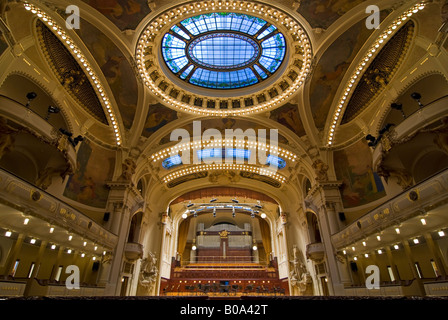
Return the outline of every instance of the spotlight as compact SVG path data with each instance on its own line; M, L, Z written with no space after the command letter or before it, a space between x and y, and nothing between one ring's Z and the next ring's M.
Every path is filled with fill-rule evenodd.
M267 217L265 213L262 213L261 216L262 219L265 219Z
M210 203L217 201L217 199L216 198L212 198L210 201Z
M251 213L251 218L255 218L255 213L253 210Z
M392 103L390 107L393 109L398 110L400 111L404 119L406 119L406 116L402 108L402 104L394 103Z
M53 114L59 113L60 111L60 109L56 107L50 106L49 106L47 110L47 114L45 119L47 122L50 118L50 115Z
M236 212L235 211L235 207L232 207L232 214L233 218L235 218Z
M234 199L231 200L235 203L239 203L239 201L238 200L234 198Z
M368 141L371 141L367 144L371 147L372 147L376 146L379 140L380 139L377 139L373 136L370 134L369 134L364 138Z
M27 108L30 107L30 102L36 98L37 96L38 95L34 92L31 92L27 93L26 97L28 100L26 106Z
M187 213L183 213L182 216L183 219L186 219L188 217Z
M411 98L412 98L417 101L417 104L418 102L420 108L422 108L425 106L421 103L420 98L421 100L421 94L417 92L415 92L411 94Z
M193 210L189 212L193 214L193 217L197 217L197 213L196 210Z
M190 201L187 206L188 207L192 207L194 204Z
M213 217L216 218L216 207L214 207L213 210Z

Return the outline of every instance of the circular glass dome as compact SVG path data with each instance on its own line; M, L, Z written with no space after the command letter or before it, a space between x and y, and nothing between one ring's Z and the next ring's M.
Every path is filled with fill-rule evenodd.
M162 51L163 57L170 71L186 82L202 87L216 89L232 89L250 86L258 83L266 79L278 69L284 60L286 49L285 39L275 26L259 18L244 14L221 12L199 15L186 19L175 25L164 36L162 42Z

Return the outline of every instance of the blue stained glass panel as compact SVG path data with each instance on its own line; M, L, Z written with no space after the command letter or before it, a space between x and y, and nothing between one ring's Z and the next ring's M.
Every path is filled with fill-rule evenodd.
M271 155L268 155L266 162L267 165L272 165L277 168L280 169L282 169L286 167L286 161L283 159L279 157Z
M162 54L168 68L182 79L198 86L215 89L230 89L246 87L257 83L265 79L269 76L260 66L272 73L276 71L284 59L286 52L286 45L284 37L275 26L267 24L265 20L245 14L228 12L217 12L198 15L181 21L180 25L176 25L170 28L176 35L166 34L162 41ZM266 29L259 34L256 38L262 40L259 46L254 36L266 25ZM187 69L180 73L183 68Z
M176 25L175 25L170 29L173 31L184 38L188 40L190 39L190 36L186 33L179 27Z
M243 149L239 149L229 148L231 149L226 149L227 158L228 157L229 157L247 160L250 158L251 150Z
M222 149L220 148L213 148L211 149L207 149L197 150L198 159L202 160L206 159L217 158L222 159Z
M272 25L268 27L258 36L257 35L257 39L261 39L265 37L274 31L278 29L274 26Z
M182 164L182 161L180 156L178 155L174 155L176 156L172 156L162 161L162 167L166 169L170 169L171 168Z

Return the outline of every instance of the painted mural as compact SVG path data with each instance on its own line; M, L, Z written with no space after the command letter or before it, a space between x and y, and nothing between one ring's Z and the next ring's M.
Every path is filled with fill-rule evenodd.
M78 34L96 60L109 84L119 108L123 123L126 129L130 129L132 125L135 114L138 96L138 88L136 78L133 70L130 64L118 47L101 32L95 27L83 19L81 22L81 28L77 30Z
M343 15L356 6L366 0L302 0L299 7L298 12L303 15L313 28L321 28L326 29L334 22Z
M299 114L298 108L299 107L295 104L288 103L283 106L279 108L272 111L271 110L270 119L274 120L283 125L295 133L298 137L305 135L305 131Z
M173 110L166 107L159 103L149 106L149 108L147 117L142 134L143 136L148 138L159 129L168 123L177 119L177 112Z
M77 161L77 168L76 173L69 178L64 194L67 198L92 207L104 208L107 202L109 191L104 182L112 179L115 162L115 153L98 146L89 140L85 140L81 145L78 152Z
M342 198L344 207L349 208L363 205L379 199L386 195L381 179L376 172L373 172L372 165L372 157L370 148L365 140L363 139L353 145L343 150L334 152L334 162L337 179L343 181L342 190Z
M82 0L86 3L93 7L101 13L111 21L121 30L131 29L135 29L140 22L145 16L151 12L151 11L148 5L148 0Z
M359 50L367 39L371 32L364 26L364 21L361 21L355 25L340 36L326 51L322 56L316 66L310 87L310 102L314 120L317 128L322 129L324 128L328 113L338 88L346 72Z

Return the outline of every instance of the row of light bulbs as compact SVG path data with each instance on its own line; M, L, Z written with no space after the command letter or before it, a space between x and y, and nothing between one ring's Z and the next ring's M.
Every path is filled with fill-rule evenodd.
M420 242L419 238L422 236L417 236L410 239L414 244L419 244ZM442 238L446 235L445 231L441 229L437 231L438 236ZM394 243L391 247L396 250L399 250L401 247L399 243ZM383 253L383 249L376 249L377 253L381 255ZM395 230L396 234L400 234L401 230L397 227L396 226ZM421 221L423 225L426 225L426 220L422 217ZM367 243L368 242L364 241L362 243L363 247L367 247ZM352 245L351 250L352 252L356 252L356 248ZM345 256L348 253L346 248L342 251ZM378 235L376 237L378 241L381 241L381 237L382 236ZM369 253L364 253L364 255L367 259L369 257ZM356 256L355 259L353 260L357 260Z
M162 179L163 183L167 183L174 179L187 175L194 173L212 170L237 170L251 172L261 175L265 175L270 177L282 183L285 183L287 179L283 176L268 169L251 165L241 164L203 164L199 165L195 165L184 169L180 169L165 176Z
M4 235L8 238L12 236L13 232L12 230L7 229ZM34 244L39 240L35 237L31 237L29 242L31 243L29 244ZM30 218L24 218L23 225L28 225L30 221ZM54 233L56 227L50 226L49 231L50 234ZM56 244L53 244L49 247L53 250L55 250L57 246ZM68 237L68 241L72 241L73 237L73 235L69 234ZM98 245L94 244L94 251L98 251ZM67 249L67 251L65 251L69 254L72 253L73 249ZM84 241L82 246L86 247L88 243L86 242L88 241ZM81 252L81 257L85 257L85 253ZM107 251L103 251L103 255L106 255Z
M36 15L42 21L47 24L52 31L56 34L73 55L80 63L80 64L84 69L86 74L90 79L94 89L95 89L100 97L99 99L105 107L114 131L116 145L120 147L122 141L117 118L112 109L110 101L106 94L103 86L99 80L98 76L95 73L80 49L76 46L74 42L60 26L48 15L44 11L32 4L25 2L24 5L25 9Z
M139 73L145 83L157 97L159 95L164 102L183 111L200 115L223 116L232 116L251 114L266 111L282 103L297 91L297 90L303 83L310 70L312 57L310 41L300 25L292 17L277 9L272 8L265 4L261 5L250 1L221 1L202 1L195 4L188 4L179 6L171 9L160 15L151 22L142 33L139 39L136 51L136 56ZM277 21L289 28L293 34L299 37L304 50L303 59L304 59L303 68L299 71L299 75L293 83L284 91L273 99L251 107L246 107L241 109L221 110L212 110L194 106L178 100L170 96L158 87L155 81L152 80L145 65L145 59L144 55L145 49L155 39L155 35L167 24L186 15L208 10L215 11L223 8L256 13L272 20Z
M362 76L362 71L368 67L368 62L380 51L380 47L384 45L389 37L392 37L394 33L398 30L400 25L401 25L414 14L425 8L425 3L423 2L415 5L403 13L396 19L393 22L377 39L367 52L367 53L361 60L351 77L343 92L342 96L336 109L333 115L332 123L331 123L327 139L327 145L332 146L335 136L336 126L341 115L345 104L348 103L350 95L356 86L355 85Z
M249 148L251 149L256 148L261 151L268 151L274 155L283 157L294 162L297 160L297 155L287 150L277 146L275 146L261 142L241 140L221 139L211 141L189 142L182 144L177 144L176 146L172 147L165 148L155 154L151 155L151 159L154 163L160 160L167 158L168 156L177 155L179 151L187 151L204 148L211 147L238 147Z

